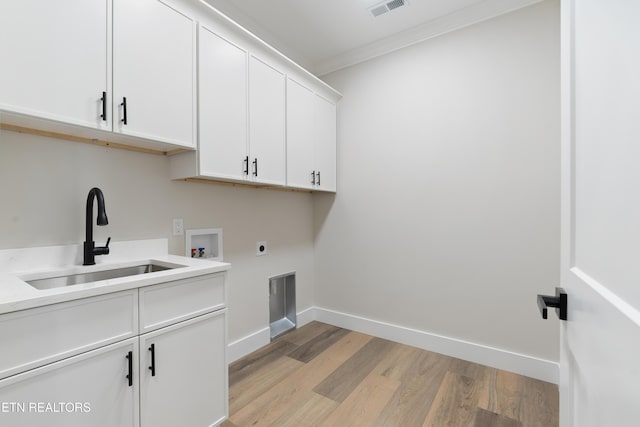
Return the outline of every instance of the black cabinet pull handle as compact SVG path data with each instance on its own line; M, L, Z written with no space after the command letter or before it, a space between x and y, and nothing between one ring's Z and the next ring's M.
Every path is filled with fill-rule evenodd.
M556 287L556 296L541 295L537 295L537 303L543 319L547 319L547 308L552 307L556 308L556 312L561 320L567 320L567 294L562 288Z
M102 94L101 103L102 101L102 114L99 116L101 117L103 121L107 121L107 99L106 92L103 91Z
M311 180L312 185L316 185L315 171L312 171L312 182Z
M123 108L123 118L120 120L122 121L124 125L126 125L128 124L127 119L127 102L126 97L123 97L123 102L120 104Z
M151 375L154 376L156 375L155 358L155 344L151 344L151 345L148 350L151 352L151 365L148 369L151 371Z
M253 162L252 162L254 166L254 170L253 175L257 177L258 175L258 161L256 157Z
M130 388L133 384L133 362L132 351L129 351L126 357L127 360L128 358L128 374L126 377L128 380L128 385Z
M245 175L248 175L249 173L249 156L246 156L244 160L244 169L243 171Z
M320 171L318 171L317 174L317 185L320 186L321 184L321 178Z

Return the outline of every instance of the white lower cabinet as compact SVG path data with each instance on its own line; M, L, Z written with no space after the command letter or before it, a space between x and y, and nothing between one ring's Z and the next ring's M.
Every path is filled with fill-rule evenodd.
M225 340L226 322L226 309L202 316L151 332L140 336L140 405L142 426L164 427L187 426L202 427L215 425L225 419L227 412L227 373L225 347L219 344Z
M132 338L0 380L0 425L15 427L130 427L139 426L138 407L138 386L135 380L137 365L134 361L137 354L138 338ZM128 377L132 375L130 385Z
M228 415L228 376L226 356L226 342L225 273L217 273L167 282L132 290L0 315L0 329L21 331L41 341L45 349L14 339L9 341L0 360L5 377L0 380L0 426L25 427L208 427L220 424ZM62 340L57 344L32 333L32 325L40 319L40 327L60 336L65 329L84 338ZM105 322L95 322L93 318L106 319L104 311L118 308L108 324L115 325L110 329L97 327ZM86 345L93 330L93 346ZM118 334L123 337L113 344L113 337ZM70 326L85 325L85 331Z

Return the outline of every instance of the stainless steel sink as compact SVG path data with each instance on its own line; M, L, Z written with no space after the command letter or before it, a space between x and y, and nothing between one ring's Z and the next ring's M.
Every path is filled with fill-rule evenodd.
M167 266L150 263L140 265L87 273L44 278L35 280L27 280L26 282L35 288L40 290L56 288L67 286L125 277L167 270L183 266Z

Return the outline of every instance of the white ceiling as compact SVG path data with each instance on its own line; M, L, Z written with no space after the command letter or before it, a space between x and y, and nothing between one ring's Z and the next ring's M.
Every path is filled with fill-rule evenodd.
M537 0L405 0L406 5L375 18L368 11L369 7L382 3L378 0L204 0L264 40L316 74L324 74L452 30L459 28L541 1Z

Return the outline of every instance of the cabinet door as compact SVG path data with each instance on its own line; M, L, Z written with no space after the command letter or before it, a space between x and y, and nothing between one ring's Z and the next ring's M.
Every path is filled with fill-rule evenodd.
M316 171L316 189L333 192L336 192L336 105L328 100L316 94L315 97L316 104L315 115L315 134L314 159Z
M0 381L0 401L3 405L3 410L0 414L0 423L4 426L53 427L133 427L139 425L139 416L137 403L138 387L135 370L138 366L133 362L137 355L137 338L133 338L13 376ZM132 358L132 383L129 387L129 360L127 356Z
M109 123L101 119L102 107L100 100L103 91L110 94L110 62L108 58L108 48L110 41L110 0L78 0L52 1L30 0L8 1L0 1L0 57L2 61L0 68L0 109L95 128L110 128Z
M249 70L249 89L250 157L251 163L250 174L255 181L277 185L285 185L286 168L285 163L285 121L286 117L285 92L285 75L259 59L251 55Z
M315 181L313 156L315 124L314 126L315 96L311 90L288 77L287 82L287 141L286 145L287 155L287 185L292 187L312 189Z
M141 426L146 427L171 427L180 426L207 427L222 421L228 415L228 378L226 358L226 309L166 327L140 336L140 404Z
M114 0L113 23L114 94L113 113L115 118L114 131L126 134L189 147L195 146L196 75L195 70L196 25L193 20L159 0ZM126 97L126 107L122 105Z
M200 27L199 34L199 148L199 175L239 180L245 179L248 166L247 150L247 51L216 34L204 27Z

